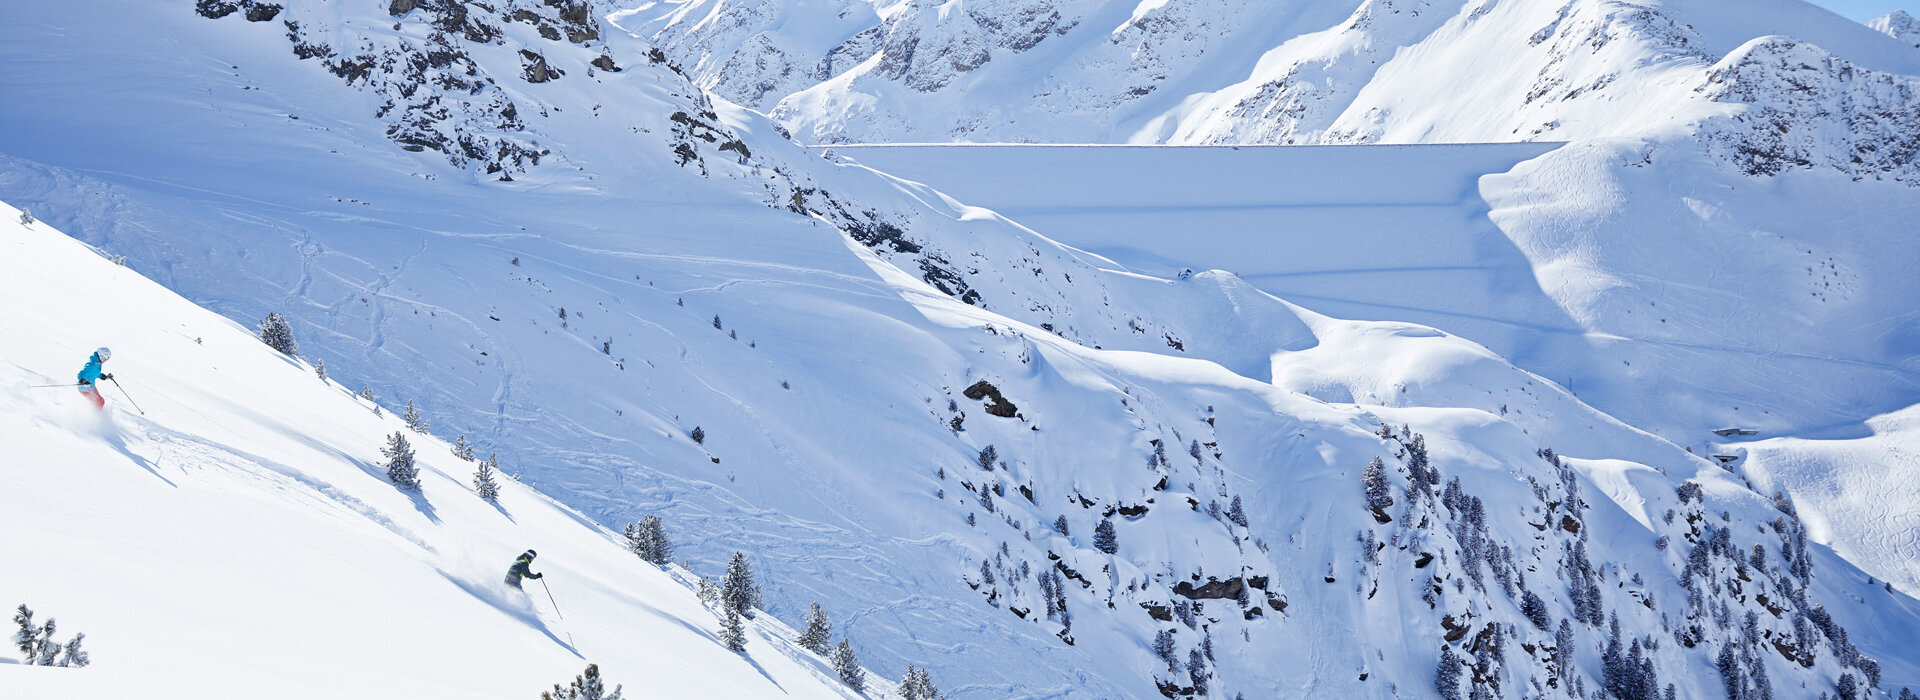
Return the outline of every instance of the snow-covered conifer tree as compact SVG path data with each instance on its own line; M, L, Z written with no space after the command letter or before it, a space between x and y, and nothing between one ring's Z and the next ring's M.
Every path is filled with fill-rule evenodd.
M1103 519L1095 528L1094 545L1097 550L1107 554L1116 554L1118 548L1115 530L1110 520Z
M617 686L609 693L605 688L596 664L589 664L584 673L576 677L570 686L565 687L555 684L552 690L541 692L541 700L622 700L622 686Z
M1439 660L1436 671L1436 689L1442 700L1461 700L1461 693L1459 685L1461 673L1461 658L1449 647L1444 647ZM1565 650L1570 653L1571 649Z
M753 617L753 611L761 606L761 592L753 576L750 565L743 553L737 551L729 562L726 574L721 586L721 601L727 607L749 618Z
M1393 505L1393 500L1391 496L1391 488L1385 477L1383 461L1376 455L1363 470L1362 478L1365 489L1367 507L1380 512Z
M809 651L824 656L831 652L831 626L827 615L818 602L813 602L805 620L805 629L798 639L798 644Z
M1062 514L1057 519L1053 525L1053 529L1062 536L1070 536L1069 526L1065 518Z
M430 426L428 420L423 417L414 404L412 400L409 400L405 411L402 416L403 422L408 428L420 433L424 433L428 432Z
M499 494L499 487L493 475L497 470L497 455L490 455L488 459L479 463L474 478L473 484L477 495L488 502L496 502Z
M81 648L85 635L84 633L76 633L74 637L65 644L59 664L64 667L84 667L90 664L90 655Z
M865 671L861 666L850 644L850 640L844 639L835 649L830 661L832 666L846 685L858 692L865 690Z
M729 650L742 653L745 649L745 639L743 622L738 611L729 606L724 609L722 617L722 624L720 632L720 640Z
M23 658L25 665L34 665L39 657L43 642L43 636L51 635L51 621L48 622L48 628L44 631L33 623L33 613L24 603L17 608L13 621L20 627L13 637L13 641Z
M1235 495L1232 500L1227 513L1227 517L1229 521L1241 527L1248 527L1248 520L1243 507L1240 495Z
M452 447L452 452L454 456L465 461L471 462L475 460L475 456L473 448L471 444L467 442L464 434L456 436L456 440Z
M911 664L899 686L899 690L904 700L937 700L944 697L932 682L929 674L926 669L918 668Z
M315 370L317 378L323 382L327 381L328 377L323 359L315 359Z
M1190 652L1187 668L1190 682L1198 695L1205 696L1208 692L1208 674L1206 670L1206 660L1201 650L1193 648Z
M289 323L281 314L274 312L269 314L258 326L258 335L263 342L279 352L289 356L298 356L298 348Z
M386 459L385 464L390 481L403 490L415 491L419 490L418 471L414 461L414 453L404 434L397 431L388 437L388 445L381 450Z
M1176 654L1176 646L1173 630L1163 629L1157 633L1152 646L1152 651L1162 662L1167 664L1170 673L1177 673L1179 664Z

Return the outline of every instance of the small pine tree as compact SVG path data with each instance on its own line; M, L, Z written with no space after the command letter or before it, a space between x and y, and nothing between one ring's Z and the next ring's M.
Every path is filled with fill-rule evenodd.
M721 586L721 600L725 606L749 618L753 617L753 611L761 606L761 592L753 576L750 565L743 553L737 551L729 562L726 575Z
M1435 687L1440 697L1444 700L1460 700L1461 696L1459 685L1461 673L1461 661L1459 656L1454 653L1451 647L1444 647L1437 665Z
M315 359L315 370L317 378L323 382L327 381L328 377L323 359Z
M289 323L281 314L274 312L269 314L258 326L259 339L277 351L289 356L298 356L298 348Z
M399 431L389 436L387 446L381 449L386 459L386 468L390 481L403 490L416 491L420 489L420 483L418 479L418 470L414 462L414 453L406 437Z
M84 633L77 633L64 647L59 665L65 667L84 667L90 664L90 655L81 648L85 636Z
M998 458L996 448L990 444L981 450L977 457L977 463L981 469L991 471L994 463Z
M706 434L702 427L696 425L689 434L689 437L697 444L703 445Z
M452 452L455 457L470 462L475 461L475 457L474 450L471 444L467 442L464 434L456 436L456 440L452 447Z
M939 700L944 697L932 682L929 674L925 669L917 668L911 664L905 676L899 685L899 692L904 700Z
M642 518L639 522L628 525L625 532L630 550L643 560L658 566L664 566L672 560L673 548L664 527L663 522L658 516L649 515Z
M745 652L745 637L743 623L739 614L735 609L729 606L723 612L720 638L724 646L733 652Z
M696 586L697 597L704 604L710 607L717 605L721 599L721 592L719 587L710 579L703 576L698 579Z
M1534 626L1543 631L1547 629L1550 622L1548 611L1544 602L1533 590L1527 590L1523 595L1521 610L1523 614Z
M576 677L569 687L565 687L555 684L552 690L541 692L541 700L622 700L622 686L616 686L610 693L606 691L597 664L589 664L584 673Z
M844 638L835 649L830 661L832 666L846 685L857 692L863 692L865 688L865 671L861 666L848 640Z
M29 226L36 222L36 220L29 211L23 209L20 210L19 223L23 226Z
M799 645L813 653L825 656L831 651L831 626L826 613L819 603L813 602L805 620L805 629L798 639Z
M33 613L26 605L20 604L13 619L20 629L15 633L13 640L26 665L34 665L40 655L43 635L42 629L33 623ZM50 628L45 634L51 634Z
M1235 495L1227 512L1227 517L1229 521L1241 527L1248 527L1249 523L1243 507L1241 497L1237 495Z
M490 503L496 502L499 494L499 487L493 475L497 469L497 455L490 455L488 460L480 462L474 477L473 484L477 495Z
M429 429L429 424L427 419L423 418L412 400L408 400L406 411L402 415L403 422L408 428L420 433L426 433Z
M1389 485L1384 474L1384 465L1381 459L1376 456L1369 463L1364 470L1362 475L1365 491L1367 507L1382 512L1393 504Z
M1118 549L1116 532L1111 520L1104 519L1095 527L1094 545L1097 550L1106 554L1116 554Z
M1163 629L1157 633L1152 646L1152 651L1156 657L1166 664L1170 673L1177 673L1179 669L1179 662L1175 653L1177 649L1173 630Z
M369 386L363 384L362 388L358 394L358 397L371 403L377 401L374 394Z
M1209 677L1206 671L1206 660L1201 650L1193 648L1190 652L1187 667L1190 681L1197 694L1203 696L1208 693L1208 681Z
M1062 514L1057 519L1053 525L1053 529L1062 536L1070 536L1069 526L1065 518Z

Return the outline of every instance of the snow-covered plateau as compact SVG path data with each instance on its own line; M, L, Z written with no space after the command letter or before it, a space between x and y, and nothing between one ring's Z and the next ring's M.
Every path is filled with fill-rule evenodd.
M632 697L926 697L896 684L913 665L952 698L1881 698L1920 688L1920 418L1920 241L1920 59L1897 18L1861 26L1796 0L1311 0L333 0L0 5L0 472L14 534L0 599L86 635L86 668L0 663L0 697L536 697L593 665ZM700 579L720 580L737 551L751 562L764 598L736 653ZM815 602L873 679L857 691L799 637ZM621 531L657 515L678 550L665 566L635 557ZM66 383L99 346L113 347L104 413ZM479 498L455 441L499 457L499 502ZM397 488L382 449L398 433L418 452L420 490ZM506 566L530 547L551 589L503 585ZM277 353L252 328L282 313L299 348Z

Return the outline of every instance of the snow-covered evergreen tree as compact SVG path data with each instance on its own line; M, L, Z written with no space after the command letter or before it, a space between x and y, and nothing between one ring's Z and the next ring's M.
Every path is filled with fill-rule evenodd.
M1379 512L1383 512L1394 504L1391 495L1391 488L1385 477L1383 460L1376 456L1368 464L1363 471L1362 477L1365 490L1367 507Z
M279 352L289 356L297 356L299 351L289 323L281 314L274 312L268 314L258 326L258 335L263 342Z
M1248 527L1249 523L1243 507L1240 495L1235 495L1232 500L1227 512L1227 517L1229 521L1241 527Z
M552 690L541 692L541 700L622 700L622 686L617 686L609 693L605 688L597 664L589 664L583 674L576 676L570 686L565 687L555 684Z
M1095 529L1093 544L1097 550L1107 554L1116 554L1118 548L1117 539L1114 527L1110 520L1102 519Z
M499 487L493 475L497 470L497 455L490 455L487 460L480 462L475 473L473 483L477 495L488 502L496 502L499 494Z
M865 672L847 639L843 639L835 649L830 660L831 664L843 682L858 693L865 690Z
M24 604L20 604L13 619L19 629L12 638L26 665L34 665L40 656L43 645L43 638L52 634L52 620L47 621L45 628L33 624L33 612Z
M720 632L720 639L724 646L733 652L743 652L745 648L745 637L743 623L739 613L733 607L729 606L724 609L722 616L722 624Z
M1187 667L1190 682L1197 695L1205 696L1208 692L1208 682L1209 674L1207 673L1206 660L1202 651L1196 648L1190 651Z
M658 516L650 515L642 518L639 522L629 524L625 530L629 550L645 561L663 567L671 561L673 554L673 547L664 528L663 522Z
M1461 700L1460 682L1461 670L1461 658L1449 647L1444 647L1437 665L1435 686L1440 698L1444 700ZM1565 652L1570 653L1572 649L1566 649Z
M465 461L471 462L475 460L475 455L474 450L471 444L467 442L464 434L459 434L452 446L452 452L454 456Z
M375 395L374 394L369 386L363 384L362 389L357 393L358 397L368 402L372 403L376 401Z
M1521 607L1521 611L1534 626L1545 632L1550 622L1547 608L1543 599L1530 589L1524 592Z
M1064 516L1063 514L1057 518L1053 525L1053 529L1062 536L1070 536L1070 532L1068 523Z
M696 586L696 594L700 601L711 608L718 605L721 599L721 592L719 586L710 579L703 576L698 579Z
M90 664L90 655L81 648L85 635L84 633L76 633L74 637L65 645L58 665L65 667L84 667Z
M728 563L726 575L722 582L720 599L725 606L749 618L753 617L753 611L761 606L761 593L744 553L736 552Z
M1158 659L1167 665L1169 673L1177 673L1179 669L1179 663L1175 653L1177 649L1173 630L1167 629L1161 629L1157 634L1152 645L1152 651Z
M430 427L428 420L423 417L412 400L408 400L406 411L402 415L403 422L410 429L420 433L427 433Z
M805 619L805 628L797 641L800 646L816 654L824 656L831 651L831 627L827 614L818 602L813 602Z
M328 380L328 377L323 359L315 359L315 372L318 379L324 382Z
M27 209L23 209L20 211L19 222L21 226L30 226L37 221L36 220Z
M689 433L689 437L697 444L703 445L706 434L703 428L699 426L695 426Z
M944 697L933 683L926 669L918 668L911 664L899 685L899 692L904 700L938 700Z
M22 603L17 609L13 621L19 627L12 640L22 656L24 665L57 666L86 666L90 661L89 656L80 648L85 634L78 634L64 646L54 639L56 628L55 620L51 618L36 626L33 621L34 612Z
M418 478L418 470L414 462L414 452L404 434L397 431L388 437L388 445L381 450L386 460L385 464L389 480L403 490L416 491L420 489Z

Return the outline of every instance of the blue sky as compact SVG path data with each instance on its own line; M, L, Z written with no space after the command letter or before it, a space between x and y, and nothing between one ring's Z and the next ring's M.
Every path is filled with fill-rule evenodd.
M1867 21L1886 14L1896 9L1904 9L1910 14L1915 14L1918 4L1913 0L1810 0L1815 4L1825 7L1839 14L1861 22Z

